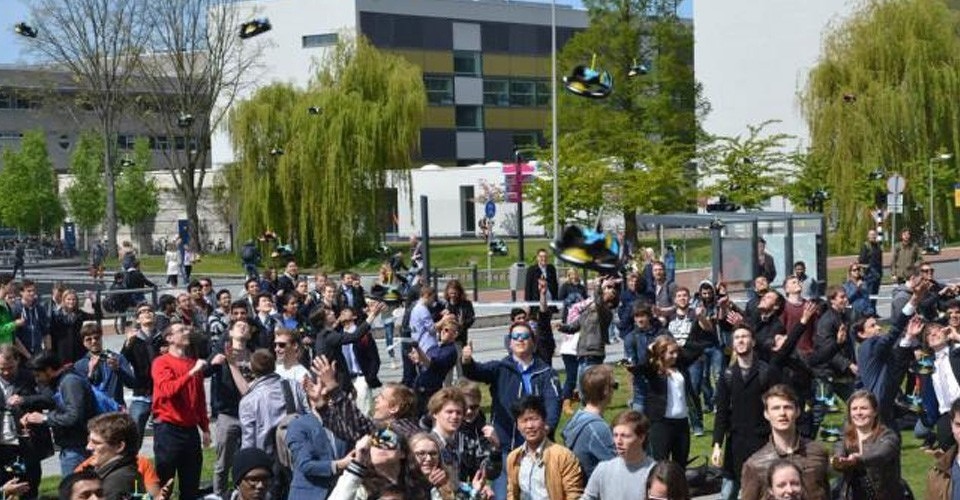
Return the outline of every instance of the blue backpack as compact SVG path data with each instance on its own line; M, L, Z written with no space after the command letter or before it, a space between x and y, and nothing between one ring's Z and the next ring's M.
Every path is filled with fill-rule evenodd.
M74 373L69 373L64 376L76 376L91 391L93 398L93 414L86 418L91 418L106 413L117 412L121 410L119 403L99 387L91 384L86 378ZM58 390L54 395L54 401L59 405L63 405L62 393Z

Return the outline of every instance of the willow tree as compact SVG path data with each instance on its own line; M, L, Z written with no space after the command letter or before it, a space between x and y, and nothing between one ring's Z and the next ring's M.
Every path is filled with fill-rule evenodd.
M411 166L411 154L416 152L426 101L420 68L399 57L379 52L363 38L341 37L342 41L328 52L306 90L280 84L262 88L250 99L237 105L228 119L228 128L237 158L236 167L240 200L240 236L249 238L269 228L279 233L282 239L294 242L299 256L306 261L332 266L345 266L373 248L380 238L383 209L383 192L392 171L403 172Z
M957 155L949 162L930 162L943 151L960 152L960 43L958 18L942 0L869 0L856 12L826 34L821 59L811 72L801 98L802 108L811 133L810 165L826 176L824 180L832 201L837 227L835 240L843 250L853 250L872 223L869 214L880 184L870 174L879 170L885 176L897 172L907 179L904 217L897 226L920 228L929 215L926 204L929 167L933 167L935 212L939 227L950 236L957 236L957 211L952 208L952 184L957 178ZM811 183L811 176L801 172L800 177Z

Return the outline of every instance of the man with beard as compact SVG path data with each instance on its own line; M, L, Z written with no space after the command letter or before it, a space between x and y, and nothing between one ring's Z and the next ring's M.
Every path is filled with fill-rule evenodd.
M743 462L767 441L769 434L769 425L763 417L762 395L781 380L778 370L756 356L754 334L749 328L739 327L733 332L732 345L735 361L723 371L717 385L717 403L711 462L716 467L723 467L723 484L720 497L725 500L737 500L740 490L740 475Z

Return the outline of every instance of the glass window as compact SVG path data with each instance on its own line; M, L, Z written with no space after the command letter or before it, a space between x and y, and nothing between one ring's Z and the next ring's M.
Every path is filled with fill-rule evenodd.
M541 107L546 107L551 105L551 82L547 81L536 82L536 106Z
M481 57L480 52L470 51L454 51L454 71L456 75L465 76L480 76L482 72Z
M454 101L453 83L453 79L450 77L424 76L424 83L427 94L428 103L432 105L452 105Z
M307 48L320 47L336 45L338 41L338 33L327 33L325 34L320 34L306 35L302 37L302 47Z
M182 136L176 136L174 139L175 149L179 151L185 150L186 144L186 137Z
M170 146L167 136L156 136L154 144L154 149L162 151L168 150Z
M525 151L527 151L539 147L538 134L534 132L529 133L517 133L512 136L513 147Z
M484 104L491 106L510 106L508 80L487 80L485 79L483 83Z
M510 106L533 106L535 101L535 84L531 81L510 81Z
M483 130L482 109L480 106L457 106L455 112L456 125L458 130Z
M5 92L0 92L0 109L7 109L12 108L15 98L9 94Z

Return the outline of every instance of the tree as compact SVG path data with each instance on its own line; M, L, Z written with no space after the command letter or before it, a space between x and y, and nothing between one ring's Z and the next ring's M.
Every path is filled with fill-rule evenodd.
M699 130L696 119L708 110L693 75L693 31L675 15L676 2L668 0L588 0L584 2L589 11L590 27L577 34L564 46L558 58L559 71L569 71L579 65L589 65L596 56L597 68L610 71L616 85L610 97L600 100L585 99L565 92L559 95L559 219L573 222L581 213L589 221L602 206L606 213L621 212L624 218L625 238L636 241L636 215L638 211L663 212L692 208L695 174L689 163L694 157ZM538 179L528 192L539 208L534 215L547 227L552 219L552 179ZM638 63L649 69L645 74L628 78L628 71Z
M210 158L210 133L221 125L227 109L232 105L239 92L251 83L264 47L263 39L242 40L237 35L238 25L247 20L245 10L237 7L235 0L169 0L160 2L149 2L145 5L144 18L151 27L150 46L156 51L148 57L141 58L139 72L147 91L139 96L145 108L160 110L147 122L153 133L176 139L174 146L162 151L162 167L170 173L176 192L184 204L191 244L198 250L203 239L199 233L200 226L198 207L205 183L210 184L208 177Z
M66 188L64 193L70 215L79 227L86 231L93 229L103 221L105 215L106 195L103 179L103 144L95 134L82 133L71 156L70 172L73 176L73 183Z
M876 190L882 188L870 173L878 170L886 176L897 172L907 179L904 221L897 226L919 228L929 216L927 208L927 178L932 159L945 150L955 153L952 161L934 163L934 209L941 228L949 238L958 235L958 212L952 206L952 185L955 181L960 150L960 75L960 20L941 0L879 1L869 0L855 13L827 33L820 60L811 71L802 95L801 106L810 130L811 142L809 165L822 171L836 219L836 232L831 239L843 250L853 250L873 223L869 216ZM923 207L918 212L910 207Z
M3 150L2 165L0 172L0 218L7 225L29 234L37 234L57 228L63 221L65 214L58 195L57 178L47 151L45 134L39 130L25 132L19 152L8 149Z
M740 136L732 137L722 136L714 137L701 153L702 164L700 173L707 178L709 183L701 192L706 196L723 196L730 202L748 209L758 209L763 202L776 195L783 194L793 157L784 152L785 143L794 137L784 133L764 134L764 129L778 121L769 120L757 125L747 125L748 133L746 137Z
M97 118L104 145L104 182L106 190L105 220L108 252L116 253L117 229L115 186L116 133L118 121L123 111L130 82L144 48L148 27L141 17L146 0L33 0L30 4L32 22L38 33L37 38L26 38L29 50L39 54L44 61L69 72L85 104Z
M327 55L310 86L305 91L282 83L261 88L249 100L238 103L229 116L228 129L236 156L237 174L224 177L238 181L230 186L232 196L240 201L240 234L248 238L268 229L276 230L285 242L293 241L302 260L332 266L344 266L373 249L379 240L382 197L388 175L407 176L412 156L419 144L419 132L427 101L420 69L400 57L379 52L366 39L344 37ZM309 107L320 107L320 113L308 112Z
M132 161L121 169L117 178L116 188L117 206L117 215L120 222L134 228L157 215L159 208L158 198L159 190L155 178L147 178L147 173L151 168L152 154L147 138L137 138L134 145L134 157Z

